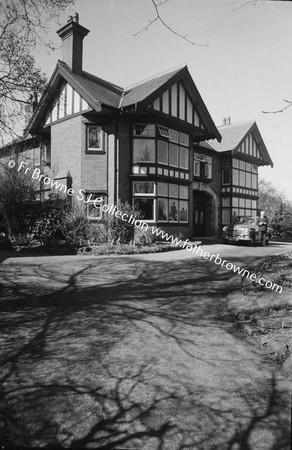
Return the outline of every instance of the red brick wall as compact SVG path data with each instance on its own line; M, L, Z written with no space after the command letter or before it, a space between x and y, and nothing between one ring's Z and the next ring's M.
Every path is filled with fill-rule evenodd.
M82 125L81 148L81 179L82 189L90 191L107 191L108 177L107 159L108 157L108 135L103 131L103 146L104 152L99 154L94 154L86 153L86 125L84 122Z
M51 150L52 174L54 178L59 174L66 176L69 170L73 181L72 187L76 193L83 188L81 177L81 165L82 153L84 150L82 143L84 127L82 121L83 117L81 115L52 125L51 130Z

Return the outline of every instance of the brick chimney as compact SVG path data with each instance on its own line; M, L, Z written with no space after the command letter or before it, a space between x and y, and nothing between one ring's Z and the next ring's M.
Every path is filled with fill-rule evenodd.
M68 66L73 72L80 73L82 72L83 43L83 39L89 32L89 30L79 24L79 16L76 12L73 17L69 16L66 24L57 31L57 33L62 40L62 59Z

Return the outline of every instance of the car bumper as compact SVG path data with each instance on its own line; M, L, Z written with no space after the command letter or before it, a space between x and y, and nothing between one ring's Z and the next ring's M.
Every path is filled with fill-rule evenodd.
M253 239L249 236L224 236L223 239L232 242L251 242L252 240Z

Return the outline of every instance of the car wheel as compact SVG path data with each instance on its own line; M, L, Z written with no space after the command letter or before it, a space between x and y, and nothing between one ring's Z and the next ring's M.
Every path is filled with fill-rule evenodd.
M254 246L255 241L254 237L251 237L249 244L249 246Z

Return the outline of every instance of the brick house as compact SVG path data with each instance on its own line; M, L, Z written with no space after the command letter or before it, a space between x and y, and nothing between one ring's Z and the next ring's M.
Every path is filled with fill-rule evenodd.
M44 94L35 108L25 130L24 140L17 144L22 157L37 169L36 174L42 174L37 199L44 200L60 186L66 186L75 197L86 205L89 220L99 221L103 213L93 200L102 197L104 204L113 205L119 201L133 203L144 215L144 220L150 224L157 225L171 233L183 233L186 237L216 235L222 223L227 224L235 213L255 213L257 209L257 172L258 166L272 163L256 124L236 125L229 124L222 127L216 127L186 66L163 74L128 89L124 89L86 72L82 67L83 39L90 31L80 25L77 13L57 32L62 40L62 61L58 61ZM2 156L8 155L10 146L2 150Z

